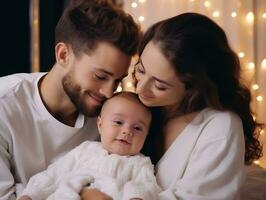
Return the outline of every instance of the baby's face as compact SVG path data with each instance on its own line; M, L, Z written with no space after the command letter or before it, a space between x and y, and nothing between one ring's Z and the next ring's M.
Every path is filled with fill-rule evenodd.
M151 113L138 102L130 97L121 96L117 96L109 100L103 108L101 113L101 117L98 118L98 123L99 131L101 135L101 141L104 148L110 153L122 155L134 155L139 153L143 146L145 139L146 138L151 120Z

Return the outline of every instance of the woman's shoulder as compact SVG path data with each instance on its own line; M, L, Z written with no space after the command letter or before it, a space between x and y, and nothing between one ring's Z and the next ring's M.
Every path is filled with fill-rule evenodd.
M207 108L202 111L201 111L197 117L197 119L192 123L196 123L201 129L203 135L206 135L216 140L226 138L230 138L232 134L237 135L239 135L237 133L243 134L243 127L242 122L239 116L236 114L230 111L222 111L209 108Z
M209 121L213 121L213 120L218 122L222 125L223 124L227 124L228 126L228 123L238 124L241 123L241 119L240 118L237 114L232 112L233 111L225 110L217 110L210 108L205 108L200 114L202 115L203 119L204 120Z

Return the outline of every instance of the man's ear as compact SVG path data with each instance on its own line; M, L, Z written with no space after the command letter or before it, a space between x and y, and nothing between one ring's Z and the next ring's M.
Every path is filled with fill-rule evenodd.
M101 124L102 126L101 121L101 116L99 115L97 119L97 123L99 134L101 134Z
M71 49L66 43L60 42L56 44L55 49L55 54L56 62L60 64L62 66L66 66L68 64L70 55L71 53Z

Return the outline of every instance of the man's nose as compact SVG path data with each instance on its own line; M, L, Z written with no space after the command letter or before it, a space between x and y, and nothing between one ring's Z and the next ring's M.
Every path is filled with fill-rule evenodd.
M113 95L114 90L116 89L114 85L115 84L106 84L104 85L100 88L99 93L105 97L106 98L111 98Z

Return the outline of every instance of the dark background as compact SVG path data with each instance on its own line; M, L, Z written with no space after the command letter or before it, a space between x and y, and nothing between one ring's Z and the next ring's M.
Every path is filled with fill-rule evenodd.
M1 1L0 23L1 49L0 56L0 76L16 73L26 72L30 72L31 66L31 59L30 55L31 47L31 31L30 6L31 0L21 0L17 1ZM54 65L54 29L57 22L62 13L64 7L67 2L66 0L40 0L39 2L40 32L40 71L47 71Z

